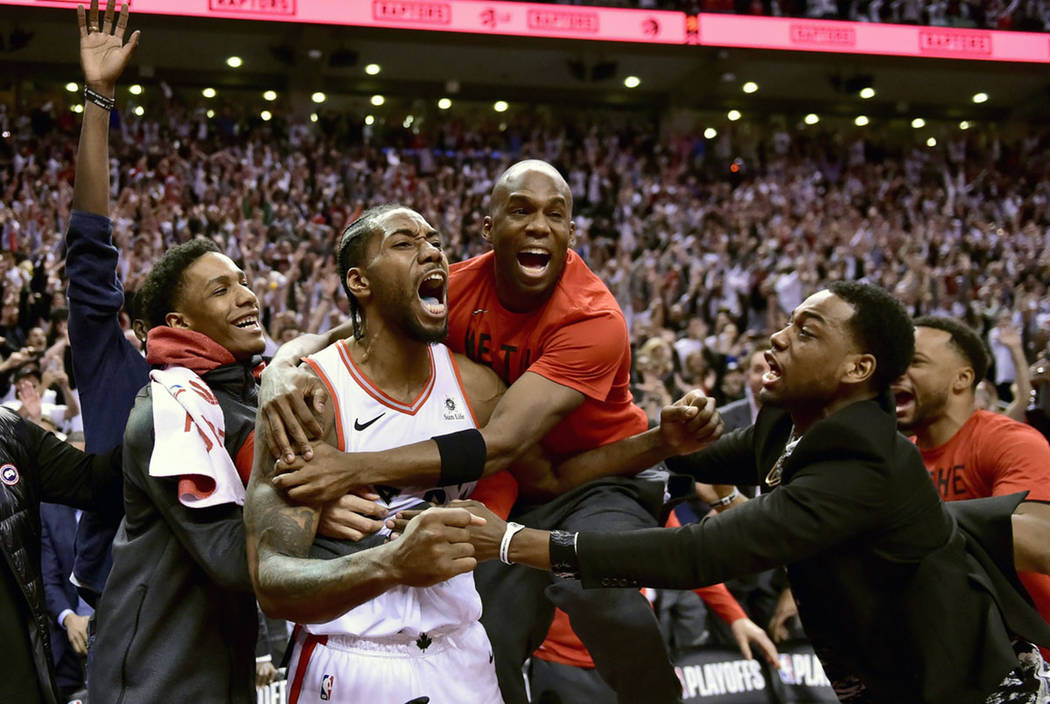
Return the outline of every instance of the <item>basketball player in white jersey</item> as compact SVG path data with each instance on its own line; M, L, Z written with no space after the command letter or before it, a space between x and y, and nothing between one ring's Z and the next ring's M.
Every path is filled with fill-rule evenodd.
M346 702L458 704L501 702L488 639L479 621L482 604L474 586L472 548L464 543L468 519L458 515L459 525L425 523L414 532L438 530L449 542L431 541L414 550L411 527L401 538L351 555L327 560L309 559L318 521L317 508L293 505L271 487L271 459L259 451L245 505L249 560L258 600L267 613L299 622L289 672L289 702ZM350 301L355 337L335 343L305 361L326 386L332 400L321 419L327 442L346 452L378 451L439 436L456 437L485 423L503 391L503 384L491 370L452 353L440 341L446 336L448 264L437 233L418 213L400 206L380 206L368 211L344 232L338 251L340 273ZM377 487L381 503L391 514L427 501L435 505L471 495L474 481L434 488L397 489ZM513 480L498 475L491 487L498 492L506 480L513 492ZM421 563L434 562L433 574L420 576ZM453 453L459 449L454 443L442 448Z

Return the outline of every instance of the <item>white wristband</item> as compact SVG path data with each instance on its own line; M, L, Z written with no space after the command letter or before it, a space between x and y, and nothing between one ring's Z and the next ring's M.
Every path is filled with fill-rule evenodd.
M728 495L710 503L710 507L717 509L727 507L737 499L740 495L739 491L735 486L733 491Z
M508 553L511 540L515 534L526 527L522 525L514 522L507 522L506 529L501 541L499 549L499 560L503 563L509 565L513 564L509 559Z

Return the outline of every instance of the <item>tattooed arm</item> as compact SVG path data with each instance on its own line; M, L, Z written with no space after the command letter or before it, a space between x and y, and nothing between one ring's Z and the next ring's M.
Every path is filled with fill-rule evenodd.
M429 586L473 569L476 565L466 526L477 519L464 509L431 509L413 520L399 539L355 554L331 559L309 559L308 554L316 533L321 513L319 507L294 504L273 487L274 464L267 450L265 417L260 416L256 427L255 460L244 506L249 570L258 602L267 615L302 623L312 623L329 621L382 593L394 585ZM323 419L327 440L332 441L333 417Z

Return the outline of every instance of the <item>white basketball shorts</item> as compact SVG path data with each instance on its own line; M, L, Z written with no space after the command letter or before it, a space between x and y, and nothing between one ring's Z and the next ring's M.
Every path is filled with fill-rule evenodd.
M430 637L425 634L414 640L385 639L378 641L340 635L314 636L298 626L288 672L289 689L288 704L502 704L489 641L482 625L477 621L451 633Z

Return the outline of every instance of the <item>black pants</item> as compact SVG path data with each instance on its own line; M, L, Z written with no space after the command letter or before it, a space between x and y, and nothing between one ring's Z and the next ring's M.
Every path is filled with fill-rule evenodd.
M555 605L567 613L574 630L589 651L602 678L615 690L620 704L656 704L681 702L681 686L672 667L653 609L638 589L583 589L580 581L558 578L549 573L520 566L509 567L493 560L478 567L474 576L484 604L482 620L492 644L499 683L506 704L524 704L527 700L521 665L544 640L551 624ZM608 532L655 527L663 506L663 483L638 479L605 479L590 483L548 503L514 516L514 520L533 528Z

